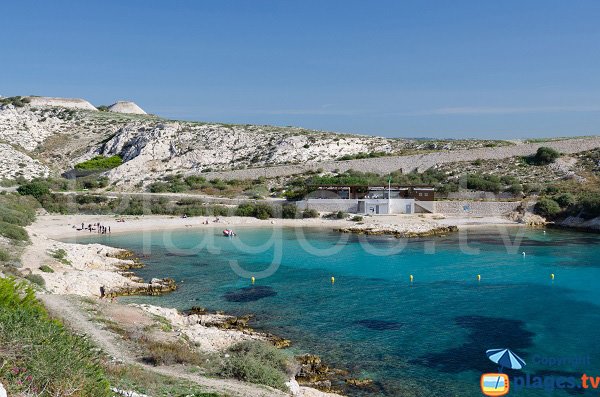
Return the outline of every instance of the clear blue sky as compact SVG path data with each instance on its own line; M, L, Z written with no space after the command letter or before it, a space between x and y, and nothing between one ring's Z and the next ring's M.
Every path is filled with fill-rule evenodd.
M600 134L600 0L484 1L373 1L264 1L260 0L214 1L29 1L4 1L0 11L0 94L82 97L97 105L130 98L149 112L168 117L221 122L285 125L390 136L468 137L495 138Z

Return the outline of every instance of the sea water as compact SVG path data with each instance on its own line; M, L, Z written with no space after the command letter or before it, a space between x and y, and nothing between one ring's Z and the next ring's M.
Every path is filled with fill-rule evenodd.
M359 396L480 396L480 375L499 370L484 354L488 348L510 348L528 363L521 371L508 371L510 376L573 377L579 380L583 373L600 377L600 236L566 231L500 227L457 233L442 237L403 239L381 236L355 236L327 230L305 229L262 229L240 228L235 238L223 237L218 229L191 230L83 237L75 240L80 243L95 242L131 250L142 257L146 267L136 271L141 277L173 277L178 283L178 291L164 296L122 298L126 302L141 302L181 309L200 306L237 315L254 314L252 326L292 340L294 352L308 352L316 354L333 367L349 370L352 377L373 379L372 387L348 389L347 394ZM566 396L580 394L584 389L558 389L548 384L545 390L529 388L517 393L513 386L510 395L538 396L549 395ZM249 277L257 277L253 287Z

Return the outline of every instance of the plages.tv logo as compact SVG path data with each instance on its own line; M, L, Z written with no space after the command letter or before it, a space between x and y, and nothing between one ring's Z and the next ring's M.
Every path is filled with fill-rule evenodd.
M492 349L485 351L488 358L499 366L497 373L486 373L481 375L480 382L481 390L484 395L494 397L499 396L503 396L509 393L510 389L510 383L508 375L503 373L502 372L504 368L519 369L526 365L525 361L509 349Z

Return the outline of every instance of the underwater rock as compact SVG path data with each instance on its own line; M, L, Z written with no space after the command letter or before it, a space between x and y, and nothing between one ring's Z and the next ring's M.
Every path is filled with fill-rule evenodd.
M402 324L398 322L386 320L368 319L361 320L357 321L356 320L356 324L360 325L369 329L376 330L396 330L401 328Z
M251 286L228 292L223 296L226 301L233 302L247 302L256 301L260 299L277 295L277 292L270 287L266 286Z
M373 380L369 379L364 379L350 378L345 380L345 382L349 385L351 385L357 387L365 387L370 386L373 384Z
M206 308L199 306L192 306L191 308L183 311L182 313L189 316L190 315L203 315L208 313L208 311Z
M442 226L423 231L412 231L400 230L392 228L357 227L352 227L333 229L336 231L344 233L350 233L364 235L390 235L399 238L412 238L419 237L442 236L458 231L458 226Z

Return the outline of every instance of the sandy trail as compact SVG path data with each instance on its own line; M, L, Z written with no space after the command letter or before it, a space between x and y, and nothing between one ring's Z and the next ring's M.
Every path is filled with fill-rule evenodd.
M59 319L75 332L86 335L98 345L103 351L114 359L125 364L138 365L149 371L164 375L194 382L212 392L238 397L278 397L289 396L289 394L264 386L250 384L228 379L216 379L186 372L185 368L178 366L160 366L156 367L136 361L138 353L116 335L103 329L88 316L79 304L76 297L72 296L43 294L39 296L52 316ZM117 307L121 305L116 304L111 306Z

